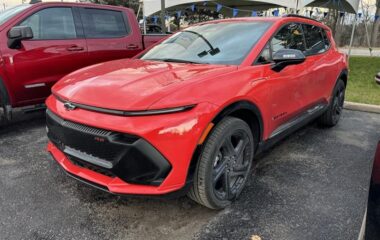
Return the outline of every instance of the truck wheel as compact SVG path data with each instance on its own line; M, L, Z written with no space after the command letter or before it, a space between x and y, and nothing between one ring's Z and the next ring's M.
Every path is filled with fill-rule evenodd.
M227 207L234 200L238 197L245 185L251 169L254 152L254 138L251 130L247 123L238 118L230 117L226 117L216 126L206 141L200 154L199 159L194 176L194 182L188 194L189 197L200 204L212 209L221 209Z
M343 107L345 98L345 83L340 78L337 83L334 89L331 101L328 108L324 114L319 118L319 123L324 126L331 127L335 126L339 121L343 111Z

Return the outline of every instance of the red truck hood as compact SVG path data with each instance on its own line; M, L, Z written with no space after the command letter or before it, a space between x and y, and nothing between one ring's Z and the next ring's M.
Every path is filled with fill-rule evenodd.
M146 110L154 103L173 92L190 84L199 81L212 77L213 79L219 74L223 74L237 69L237 66L208 65L158 62L154 61L146 61L135 59L123 59L99 64L79 70L63 78L53 88L51 92L61 98L76 103L103 108L121 110Z

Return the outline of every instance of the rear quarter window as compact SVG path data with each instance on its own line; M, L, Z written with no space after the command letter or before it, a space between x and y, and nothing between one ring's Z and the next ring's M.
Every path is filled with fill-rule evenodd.
M326 34L323 29L317 26L305 24L303 26L306 45L305 55L309 56L319 54L327 51L329 47L329 42L327 38Z

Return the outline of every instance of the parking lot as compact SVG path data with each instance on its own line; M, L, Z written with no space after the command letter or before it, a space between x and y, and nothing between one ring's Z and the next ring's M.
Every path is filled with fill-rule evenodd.
M254 234L266 239L357 239L365 211L371 167L377 142L380 138L380 115L365 113L346 111L341 122L334 129L322 129L315 124L309 125L278 144L274 148L260 156L257 163L256 178L251 178L240 199L224 211L212 211L198 205L185 197L177 199L124 198L108 194L84 185L66 176L56 163L51 160L45 149L47 141L43 114L39 113L24 116L20 114L11 126L0 128L0 212L1 218L0 227L1 239L190 239L194 237L204 239L248 239Z

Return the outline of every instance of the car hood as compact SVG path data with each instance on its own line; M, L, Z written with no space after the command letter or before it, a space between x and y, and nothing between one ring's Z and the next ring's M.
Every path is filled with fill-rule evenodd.
M98 64L82 69L70 74L59 81L52 89L53 94L60 98L72 102L102 108L120 110L146 110L153 104L173 92L194 83L211 78L215 79L217 75L224 74L236 70L238 66L172 63L153 61L147 61L136 59L125 59ZM175 102L172 106L175 107Z

